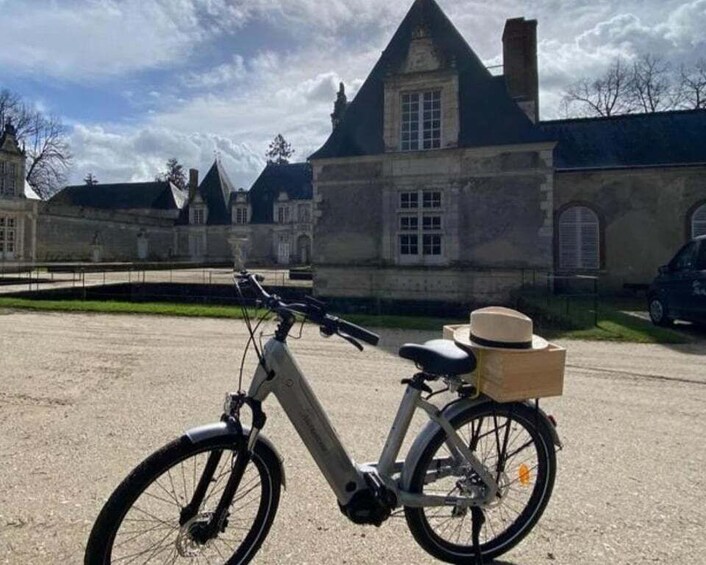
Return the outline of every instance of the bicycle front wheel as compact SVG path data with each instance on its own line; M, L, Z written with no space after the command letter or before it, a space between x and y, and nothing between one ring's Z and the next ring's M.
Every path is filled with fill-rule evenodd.
M96 520L88 541L85 557L86 565L165 563L241 564L249 562L266 537L278 507L282 480L279 460L274 452L262 442L256 442L252 456L230 505L225 527L214 537L203 543L196 533L212 516L227 482L234 463L239 454L232 440L218 438L196 443L183 436L152 454L127 477L110 497ZM181 511L191 500L211 453L220 453L219 461L200 507L193 518L182 524Z
M504 404L489 403L469 408L451 420L451 424L461 438L500 485L496 498L482 508L486 520L480 532L480 549L484 559L494 559L514 547L530 532L541 516L551 496L556 472L556 459L554 446L545 422L529 406L520 403ZM452 563L470 563L475 556L472 540L472 514L469 509L456 506L423 508L404 507L407 523L416 541L430 554L441 560ZM465 495L469 488L480 483L480 479L469 466L457 465L446 441L446 433L441 429L428 443L413 472L410 487L411 492L452 497Z

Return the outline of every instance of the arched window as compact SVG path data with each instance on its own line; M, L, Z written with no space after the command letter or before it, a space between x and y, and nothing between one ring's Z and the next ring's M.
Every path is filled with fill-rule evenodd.
M577 270L594 270L600 267L599 220L595 212L586 206L572 206L563 211L559 218L559 265L560 269Z
M691 219L691 236L695 237L703 235L706 235L706 204L701 204L693 213Z

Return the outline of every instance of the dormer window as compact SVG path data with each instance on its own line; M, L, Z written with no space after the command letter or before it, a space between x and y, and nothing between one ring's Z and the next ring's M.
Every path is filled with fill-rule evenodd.
M191 211L191 223L195 225L204 225L206 222L206 215L204 207L194 207Z
M310 220L310 212L309 205L305 204L299 204L298 209L298 216L299 222L304 223L308 223Z
M248 224L248 210L246 206L236 206L234 212L234 220L235 224Z
M433 90L429 91L405 93L401 94L401 151L411 151L437 149L441 147L441 90Z
M0 194L8 195L12 196L16 195L16 191L17 183L16 179L17 173L17 168L15 163L0 162Z
M288 205L278 205L276 212L277 212L276 219L277 223L283 224L285 223L289 223L290 219L290 213Z

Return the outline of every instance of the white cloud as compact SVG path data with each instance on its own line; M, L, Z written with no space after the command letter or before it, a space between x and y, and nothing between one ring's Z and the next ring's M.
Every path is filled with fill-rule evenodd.
M237 54L233 56L231 61L217 66L204 72L191 72L182 79L183 85L189 88L197 88L206 89L227 84L231 84L240 79L244 78L246 74L245 62L243 57Z
M101 183L118 182L131 182L151 180L163 169L168 158L175 157L187 168L198 168L202 179L218 155L236 186L249 186L249 182L264 167L264 159L246 143L237 143L229 138L212 134L191 133L187 134L165 128L145 127L128 130L117 128L112 131L100 126L75 125L71 137L71 144L75 157L72 170L71 183L80 183L82 178L91 171Z
M329 117L340 79L345 81L350 100L365 79L408 8L412 0L297 0L182 0L153 2L94 0L78 10L57 3L24 15L14 8L2 18L21 26L11 26L10 46L20 41L22 51L0 49L0 67L16 64L42 75L68 77L72 80L111 75L121 77L130 72L156 67L173 68L175 89L166 92L152 86L131 82L128 88L116 81L120 90L129 90L136 105L148 97L152 103L138 122L129 128L113 124L77 125L72 138L75 157L74 181L92 170L102 182L151 179L168 158L175 155L186 167L195 166L206 171L217 148L235 183L248 187L264 165L264 153L273 135L281 132L294 145L299 161L318 148L330 131ZM444 10L486 64L501 61L501 37L505 19L520 16L538 19L542 117L555 117L563 88L578 78L599 73L618 55L629 58L642 51L656 51L677 59L687 57L703 49L703 31L706 27L706 0L678 1L604 0L588 3L582 0L537 0L520 7L512 0L438 0ZM183 73L182 60L206 42L230 33L234 51L238 49L237 31L256 19L288 32L280 43L274 41L251 57L236 53L209 68ZM42 41L36 39L48 28L57 29Z
M37 77L52 77L75 81L90 82L106 77L116 77L130 72L167 66L181 60L202 41L228 27L232 28L240 25L239 14L215 2L209 2L211 13L203 12L196 0L89 0L79 3L36 2L32 4L12 2L3 7L2 20L3 47L0 51L0 68ZM204 18L220 24L205 27Z

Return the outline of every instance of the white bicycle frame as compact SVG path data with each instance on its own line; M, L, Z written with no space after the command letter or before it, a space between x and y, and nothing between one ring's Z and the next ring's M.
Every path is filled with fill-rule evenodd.
M272 338L264 346L263 356L265 368L259 364L247 395L261 403L271 394L275 395L342 506L347 504L356 492L368 488L364 474L374 470L389 489L396 493L398 505L414 507L447 506L467 507L480 505L494 498L498 487L494 478L475 456L435 405L421 398L421 390L412 386L407 387L378 463L357 465L347 453L330 421L285 342ZM403 464L397 460L403 441L408 431L414 412L417 408L421 409L446 432L446 444L452 456L441 460L445 465L436 465L436 476L427 476L432 479L450 474L449 469L473 470L486 485L482 496L438 496L404 492L399 476ZM253 429L249 438L250 448L255 444L259 430Z

